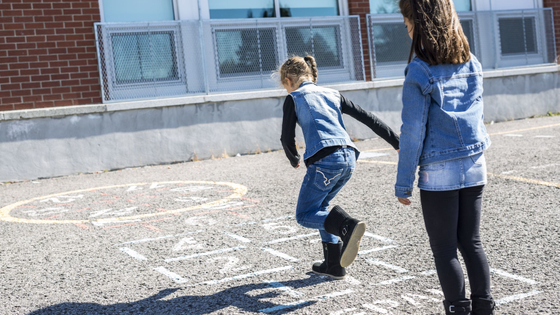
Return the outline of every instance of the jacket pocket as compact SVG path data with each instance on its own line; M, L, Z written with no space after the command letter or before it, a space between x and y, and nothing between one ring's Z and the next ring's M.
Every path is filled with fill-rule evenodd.
M440 171L444 169L445 169L445 162L435 162L437 163L433 163L425 165L420 166L420 171Z
M319 167L316 167L316 171L315 176L314 185L321 190L328 190L332 189L337 182L342 178L343 169L327 169Z

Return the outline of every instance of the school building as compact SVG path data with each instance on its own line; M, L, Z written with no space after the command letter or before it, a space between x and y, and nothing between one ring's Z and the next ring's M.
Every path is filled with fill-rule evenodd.
M281 149L279 141L283 99L287 96L272 73L288 56L310 54L316 57L319 71L318 84L333 87L398 130L400 126L401 89L411 44L398 9L399 0L4 0L0 4L0 153L4 159L0 171L0 181L21 180L241 154ZM560 83L558 62L560 53L560 0L453 0L471 49L484 66L485 118L489 121L516 119L560 111ZM353 138L373 138L371 131L348 118L347 127Z

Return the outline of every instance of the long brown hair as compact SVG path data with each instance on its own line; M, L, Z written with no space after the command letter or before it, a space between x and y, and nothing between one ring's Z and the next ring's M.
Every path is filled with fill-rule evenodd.
M294 56L290 58L282 64L279 70L281 84L287 84L286 78L290 79L296 88L305 80L310 80L316 83L318 74L317 65L314 57L309 55L303 58L298 56Z
M409 64L412 59L413 53L422 60L432 65L443 64L457 64L466 62L470 60L470 49L468 40L464 33L454 6L451 0L400 0L399 5L402 15L410 21L414 27L412 38L412 44L409 56Z

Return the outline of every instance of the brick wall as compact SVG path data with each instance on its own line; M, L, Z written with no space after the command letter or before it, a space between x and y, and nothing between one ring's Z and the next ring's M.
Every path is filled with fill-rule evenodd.
M0 111L8 110L101 103L101 97L93 23L100 20L100 13L97 0L0 0Z
M348 0L349 14L352 15L360 15L360 25L362 41L363 52L364 58L364 63L366 75L366 80L371 80L371 66L369 56L369 48L367 30L367 22L366 15L370 13L370 9L369 0Z
M560 63L560 0L543 0L543 3L544 7L551 7L553 11L554 21L555 31L554 29L555 35L556 46L557 56L557 62Z

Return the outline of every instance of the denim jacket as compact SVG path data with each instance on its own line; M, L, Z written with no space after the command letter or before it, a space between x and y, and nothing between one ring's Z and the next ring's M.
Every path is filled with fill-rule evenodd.
M332 89L316 86L312 81L304 81L297 90L290 93L294 101L296 114L304 136L306 147L304 155L304 161L322 149L326 147L346 145L355 149L358 154L358 151L347 132L342 118L340 93Z
M397 181L395 187L395 196L403 198L411 197L417 166L467 157L477 154L488 148L491 143L483 121L483 102L482 95L483 89L482 68L475 56L471 54L471 61L461 64L430 65L416 57L405 69L405 78L402 97L403 106Z

